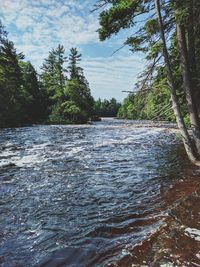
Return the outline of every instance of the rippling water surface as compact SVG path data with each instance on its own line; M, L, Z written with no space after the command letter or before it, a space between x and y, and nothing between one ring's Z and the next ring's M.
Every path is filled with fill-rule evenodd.
M130 254L133 247L146 240L159 229L166 215L165 205L162 195L167 190L183 176L184 170L182 159L176 155L179 145L173 125L155 124L151 122L127 122L119 120L106 119L101 122L91 125L73 126L39 126L11 129L4 129L0 131L0 212L0 263L2 267L25 266L75 266L79 267L92 266L116 266L123 258Z

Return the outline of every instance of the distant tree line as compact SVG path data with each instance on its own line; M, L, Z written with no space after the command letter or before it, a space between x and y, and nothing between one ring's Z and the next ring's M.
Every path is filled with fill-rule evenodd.
M99 100L95 101L94 108L94 114L99 117L116 117L118 112L121 105L121 103L117 102L118 101L114 98L113 98L109 100L103 99L105 100L97 99Z

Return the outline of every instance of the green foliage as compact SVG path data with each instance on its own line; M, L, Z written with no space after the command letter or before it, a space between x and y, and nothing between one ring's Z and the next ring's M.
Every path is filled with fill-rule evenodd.
M142 119L147 119L144 115L144 109L146 101L146 97L145 99L143 92L142 94L139 93L135 95L133 94L128 94L130 95L126 98L125 98L123 103L117 115L119 118L130 119L135 119L133 120Z
M100 27L98 31L100 40L102 41L106 39L111 37L113 34L117 34L120 30L132 27L137 24L137 17L142 14L143 14L142 20L145 20L147 14L151 15L151 11L154 5L154 0L117 0L115 1L107 1L109 8L101 12L99 18ZM124 44L126 45L130 45L132 51L140 51L147 52L149 47L145 44L150 38L150 33L156 33L158 28L157 25L156 20L152 19L147 22L145 27L140 27L139 25L137 32L133 35L128 37Z
M0 23L0 82L0 127L12 126L20 123L20 113L21 109L20 96L20 88L22 81L22 77L20 68L19 63L19 59L22 54L18 55L15 48L14 49L14 44L7 39L6 34L2 25Z
M77 78L78 79L73 79L69 80L65 89L65 94L68 101L64 102L65 112L65 117L69 120L70 120L74 123L84 123L88 121L92 114L92 109L94 102L93 98L92 98L88 84L87 82L81 81Z
M105 100L97 99L99 100L95 101L94 108L94 115L98 117L116 117L119 109L121 105L120 102L119 104L115 98L113 98L109 100L103 99Z
M67 101L62 104L62 109L64 117L72 123L86 123L88 119L87 114L85 111L81 110L81 109L77 104L76 102L72 101Z
M145 30L149 36L150 37L155 34L159 32L159 29L157 19L151 19L147 21L144 27L145 29Z
M101 12L99 18L100 28L98 32L100 40L104 40L119 32L120 30L132 27L134 34L126 38L125 45L129 45L132 52L141 51L146 53L146 58L150 63L145 70L145 74L135 89L139 91L135 94L130 94L124 101L118 112L118 116L122 118L135 119L153 119L174 121L175 117L172 111L169 86L166 79L167 75L164 63L162 59L163 45L160 39L159 27L155 10L155 0L140 0L132 1L120 0L112 1L104 1L104 11ZM189 123L188 111L185 98L185 93L182 85L183 81L180 65L180 53L176 38L176 23L179 22L184 27L186 34L186 40L188 43L189 57L193 52L193 56L196 60L193 59L191 66L193 73L193 80L195 87L195 94L198 99L200 94L199 85L200 53L200 38L197 37L200 32L200 23L196 23L192 26L192 19L191 14L196 17L196 22L199 18L199 13L200 3L196 0L192 1L186 0L177 0L175 1L161 1L161 11L164 23L163 29L167 37L167 44L169 52L171 67L179 103L181 107L182 114L187 124ZM193 46L194 51L191 52L191 37L195 42ZM189 30L193 27L195 38Z
M88 82L84 76L83 69L78 65L81 60L81 56L76 48L72 48L70 51L68 68L65 68L66 59L64 55L64 48L59 45L57 49L50 52L48 57L42 67L43 73L42 71L41 77L43 85L46 89L47 94L49 99L49 112L48 121L51 123L86 123L92 115L93 103L94 102L91 94ZM65 74L67 69L69 70L69 80Z
M70 50L69 63L69 67L65 67L67 60L64 47L60 45L55 49L50 50L48 58L44 62L42 66L42 71L39 79L36 71L30 62L23 62L24 56L17 53L13 43L7 39L7 34L0 22L0 127L10 127L27 124L38 123L60 123L64 124L69 123L86 123L92 115L94 101L91 94L88 82L85 77L82 68L78 65L81 60L81 55L75 47ZM69 69L69 80L66 74Z
M134 25L133 19L135 15L139 12L139 10L143 9L142 5L140 3L143 1L133 0L119 0L117 1L112 1L112 7L109 9L102 12L101 11L100 18L99 17L101 27L99 31L100 40L104 40L114 34L118 33L120 29L128 28Z
M49 52L49 56L48 57L43 64L41 68L42 69L41 78L44 87L46 88L47 94L51 103L54 104L62 98L64 94L64 86L65 88L67 78L65 74L66 74L66 70L64 67L64 63L66 62L65 51L64 47L62 45L58 45L58 47Z
M171 121L175 122L175 117L172 108L170 92L168 88L168 85L166 77L165 69L162 67L160 67L156 76L149 90L139 91L134 94L130 94L124 101L118 113L118 117L122 118L138 120L138 119L153 120L158 120ZM179 96L179 100L181 104L182 113L184 117L187 124L189 123L188 113L184 97L184 93L183 95L180 80L180 69L177 69L175 77L176 77L177 91Z
M22 114L23 122L26 123L33 123L40 122L45 118L46 112L46 101L44 92L41 87L40 89L40 84L38 80L38 76L36 71L30 62L24 62L20 61L19 64L21 69L22 77L22 83L20 91L20 100L22 108Z
M69 65L68 67L70 75L70 79L79 79L82 75L83 70L79 65L78 67L78 63L81 61L81 57L82 55L77 52L79 51L75 48L71 48L69 58Z
M7 39L7 35L1 23L0 24L0 127L11 127L21 125L28 123L34 123L38 122L42 120L44 116L46 107L45 104L45 97L38 81L37 74L34 68L30 62L23 62L24 57L21 53L17 53L13 43Z

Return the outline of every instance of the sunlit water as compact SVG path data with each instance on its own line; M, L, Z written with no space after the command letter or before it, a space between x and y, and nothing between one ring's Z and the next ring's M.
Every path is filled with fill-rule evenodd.
M106 119L93 125L71 126L37 126L21 128L0 130L0 266L6 267L21 266L75 266L79 267L92 266L107 266L118 263L124 256L128 255L133 247L151 236L163 222L167 212L164 208L162 194L181 178L184 171L182 159L178 156L179 142L173 125L157 124L150 122L128 122L120 120Z

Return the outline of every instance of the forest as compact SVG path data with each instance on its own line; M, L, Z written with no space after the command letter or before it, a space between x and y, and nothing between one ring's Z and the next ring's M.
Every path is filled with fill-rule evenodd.
M2 0L0 14L0 70L0 230L0 266L40 267L61 266L73 267L88 266L94 267L113 266L123 267L138 266L177 266L200 266L200 80L200 0L96 0L92 1L76 0L41 0L37 1L23 0ZM143 70L132 85L139 70ZM127 93L121 103L122 92Z
M171 94L169 88L165 63L162 57L163 46L159 36L159 26L157 23L157 19L156 17L152 19L147 18L144 24L136 36L128 38L126 42L130 46L132 51L143 51L147 52L146 59L149 63L143 73L138 77L138 81L135 85L134 92L129 94L124 100L123 104L118 113L118 116L122 118L133 119L144 119L157 120L176 121L171 102ZM177 4L168 3L162 2L162 10L163 20L166 37L169 41L169 45L168 52L170 61L171 69L173 76L173 81L176 87L176 92L181 111L186 125L190 125L189 113L187 108L186 93L183 82L183 75L181 67L180 49L180 45L177 34L175 31L176 28L174 15L181 14L181 21L178 21L183 28L184 37L188 47L187 55L190 66L191 75L193 82L193 86L194 96L196 100L196 106L199 107L200 102L199 77L199 38L197 37L200 30L200 25L196 22L194 26L194 21L198 21L198 12L199 5L198 1L175 1ZM144 10L141 14L149 12L153 14L153 9L154 1L147 1L150 3L143 6ZM125 13L130 8L136 8L133 6L127 6L124 10ZM131 25L123 23L129 28ZM125 20L125 16L121 18L121 20ZM189 26L187 27L183 26L183 24Z
M149 63L138 81L136 88L138 92L136 95L132 93L126 98L118 113L120 117L125 118L155 119L155 118L171 120L176 120L181 133L183 142L187 153L191 161L199 166L200 150L200 122L199 118L200 90L200 80L199 61L200 53L199 36L200 30L199 15L200 3L198 0L170 1L153 0L145 1L115 1L101 0L96 5L97 10L104 8L100 13L99 20L100 22L99 35L101 42L124 29L135 28L135 33L127 38L124 45L129 45L132 52L142 52L146 54L146 58ZM188 126L191 126L192 136L188 131Z
M0 26L0 127L10 127L36 124L40 123L53 124L86 123L90 120L96 119L100 116L110 116L114 117L117 115L119 104L114 98L110 100L103 100L99 99L95 101L91 94L89 84L84 74L84 70L80 67L81 55L75 47L71 49L67 58L65 48L61 45L50 51L48 57L43 61L39 75L30 61L25 61L25 57L22 53L18 53L15 48L14 43L7 38L7 33L1 23Z

